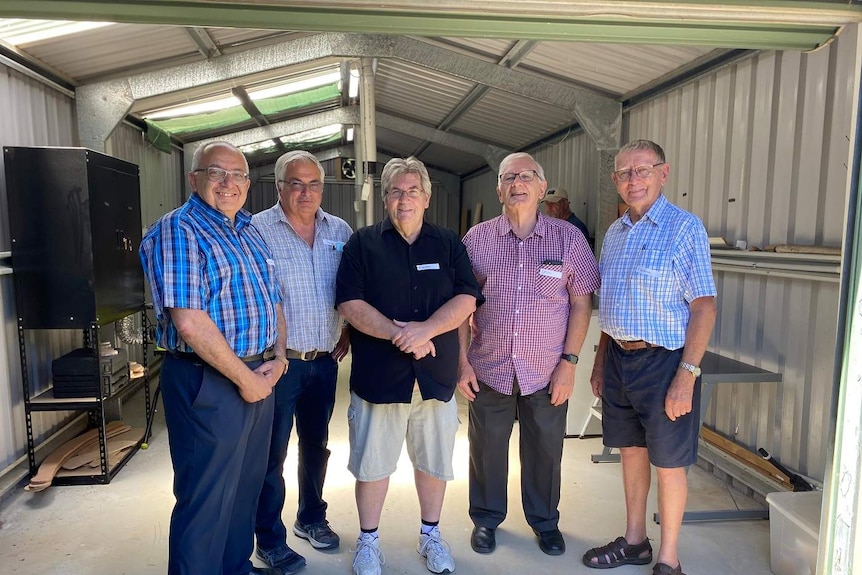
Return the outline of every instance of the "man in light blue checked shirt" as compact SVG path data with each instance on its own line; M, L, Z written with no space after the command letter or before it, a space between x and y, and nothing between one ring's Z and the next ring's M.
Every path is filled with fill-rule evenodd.
M283 468L292 427L295 419L299 444L298 469L299 502L293 532L319 550L338 548L339 538L326 521L327 504L323 498L323 489L329 455L328 445L328 427L334 409L338 363L348 353L348 331L335 307L335 280L343 247L353 231L345 221L320 209L324 185L324 170L315 155L299 150L286 153L277 160L275 171L278 200L274 206L255 215L253 220L272 252L287 327L286 356L290 367L275 387L275 414L265 483L258 504L255 529L258 542L258 557L289 575L305 566L306 560L287 545L287 529L281 517L286 498Z
M712 273L708 238L701 220L669 202L661 192L671 169L659 144L646 140L636 140L624 146L617 154L612 178L628 210L606 232L599 263L601 277L599 323L602 333L591 378L594 395L602 399L603 444L620 449L627 517L625 534L606 545L588 550L582 562L589 567L604 569L629 564L649 564L654 559L646 531L646 503L650 485L651 464L657 468L659 512L661 517L661 543L652 575L683 575L678 553L678 541L687 495L686 467L696 462L700 419L700 363L708 344L716 316L716 290Z

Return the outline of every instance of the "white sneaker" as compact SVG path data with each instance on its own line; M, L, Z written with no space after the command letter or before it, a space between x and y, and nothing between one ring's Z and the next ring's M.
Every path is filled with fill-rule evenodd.
M381 575L381 566L386 562L383 554L379 547L379 537L372 535L363 532L357 540L353 563L353 571L354 575Z
M420 555L426 558L426 563L427 569L433 573L440 574L450 574L455 572L455 563L450 551L449 545L442 538L438 527L436 525L429 534L420 534L419 543L417 550Z

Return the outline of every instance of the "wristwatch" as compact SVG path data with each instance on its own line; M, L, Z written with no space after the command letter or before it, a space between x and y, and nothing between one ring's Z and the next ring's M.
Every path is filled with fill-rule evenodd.
M681 361L678 367L687 371L691 373L695 378L700 377L702 372L700 367Z
M573 354L562 353L560 357L562 359L567 361L574 365L578 364L579 359L577 355Z

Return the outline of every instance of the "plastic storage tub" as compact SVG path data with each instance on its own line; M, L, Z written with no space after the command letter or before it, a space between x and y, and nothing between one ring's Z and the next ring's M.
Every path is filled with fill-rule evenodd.
M771 570L776 575L814 575L816 567L822 497L822 492L774 492L768 494L766 498L770 509L770 550Z

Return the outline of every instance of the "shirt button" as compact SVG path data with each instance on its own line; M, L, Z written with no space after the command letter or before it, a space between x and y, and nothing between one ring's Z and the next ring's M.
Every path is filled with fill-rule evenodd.
M418 289L418 286L415 286L413 287L414 291Z
M418 313L418 309L414 309L414 313Z
M521 290L521 286L518 286L517 289L519 292Z
M516 353L515 355L514 353L512 356L513 359L516 359L517 357Z
M519 264L519 268L522 268L523 266L523 264Z
M515 310L515 314L518 314L519 312L519 310Z
M516 332L512 334L514 335L512 336L517 337L518 335L518 333Z

